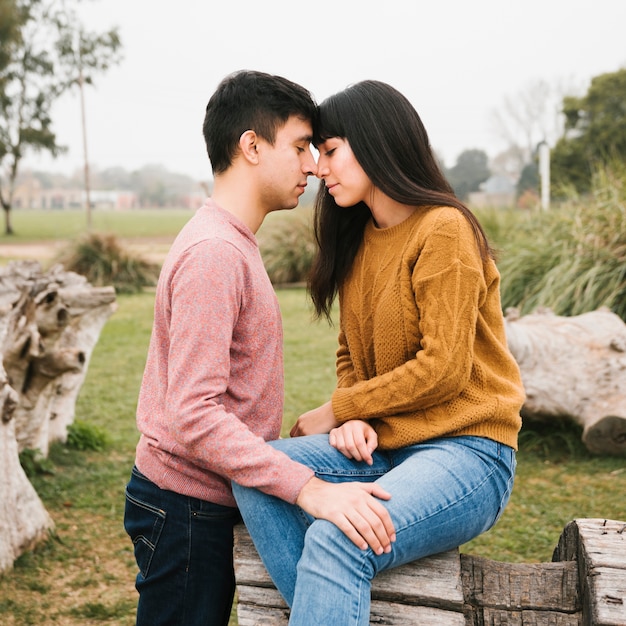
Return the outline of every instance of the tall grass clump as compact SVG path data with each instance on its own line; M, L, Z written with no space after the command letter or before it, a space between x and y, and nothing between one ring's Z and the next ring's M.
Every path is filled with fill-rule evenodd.
M259 246L266 270L273 284L284 284L305 282L309 273L315 252L315 244L311 221L311 211L306 209L302 209L295 212L280 212L280 214L270 214L259 232Z
M588 195L580 196L573 192L556 208L541 212L525 213L506 231L506 238L501 231L496 236L496 244L500 249L499 267L502 277L502 304L504 308L515 307L524 315L540 307L550 308L556 315L576 315L606 306L626 321L626 164L619 164L598 171L594 177L592 189Z
M79 240L58 257L57 261L63 265L66 270L81 274L87 278L93 286L104 286L113 285L119 293L134 293L139 292L145 287L156 285L160 269L159 266L130 253L123 248L113 234L91 234Z

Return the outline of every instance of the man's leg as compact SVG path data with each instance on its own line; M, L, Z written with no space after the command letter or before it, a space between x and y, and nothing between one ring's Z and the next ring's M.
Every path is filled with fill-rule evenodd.
M135 555L139 569L136 581L139 598L137 617L138 626L180 625L189 626L227 626L234 592L234 578L232 560L233 526L240 518L236 509L198 500L160 489L134 468L126 492L125 527L134 544Z

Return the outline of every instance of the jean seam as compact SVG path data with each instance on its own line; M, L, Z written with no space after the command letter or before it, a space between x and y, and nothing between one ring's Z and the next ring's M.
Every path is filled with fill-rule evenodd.
M363 594L363 586L367 580L369 581L368 586L370 589L368 589L368 598L370 594L371 585L371 581L374 576L370 577L363 575L363 571L366 566L368 561L367 556L370 556L370 562L372 561L371 557L373 553L369 547L361 561L361 568L360 585L359 592L357 596L357 611L355 624L359 624L361 620L361 615L363 611L363 607L361 601ZM374 575L376 573L374 570Z
M493 463L488 474L484 476L483 480L472 489L464 493L463 497L460 498L451 503L446 504L446 506L440 508L421 518L412 520L412 523L402 527L401 529L396 528L396 532L401 532L404 530L409 529L422 522L449 509L453 506L457 506L467 499L480 488L495 474L496 470ZM504 490L503 495L509 490L509 486L512 476L512 474L507 480L507 488ZM500 460L500 455L501 445L498 445L498 459ZM502 497L498 506L498 511L501 511Z
M193 510L191 504L191 499L187 497L187 507L188 511L187 524L187 546L186 565L184 577L184 598L187 598L189 583L192 546L192 520ZM186 612L187 602L182 602L183 609L180 624L186 624Z

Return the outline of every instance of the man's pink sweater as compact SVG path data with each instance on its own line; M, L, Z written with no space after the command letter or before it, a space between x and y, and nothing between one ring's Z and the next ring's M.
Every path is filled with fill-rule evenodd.
M278 301L263 264L254 234L228 211L207 200L178 235L163 265L157 288L153 329L137 409L137 423L141 436L137 447L136 464L139 470L160 488L227 506L235 506L229 481L253 487L293 503L304 485L313 475L312 471L264 443L279 437L283 408L283 380L282 327Z

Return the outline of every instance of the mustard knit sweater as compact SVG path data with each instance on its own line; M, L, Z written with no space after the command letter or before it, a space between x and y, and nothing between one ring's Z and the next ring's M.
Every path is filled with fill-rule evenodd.
M401 224L385 229L378 229L371 220L365 228L364 238L350 272L339 293L340 311L339 347L337 353L337 388L331 397L334 414L339 422L355 419L369 419L378 433L380 449L393 449L437 437L470 435L490 438L517 449L517 437L521 424L520 412L524 396L519 369L507 347L499 290L499 273L493 261L482 261L470 224L459 210L449 207L422 207Z

